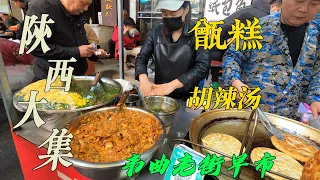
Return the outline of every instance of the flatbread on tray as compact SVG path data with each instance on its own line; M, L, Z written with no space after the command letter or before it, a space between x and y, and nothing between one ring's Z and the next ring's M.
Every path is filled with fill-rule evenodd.
M280 173L296 179L300 179L302 173L303 167L298 161L291 157L279 151L273 149L261 147L260 147L253 149L251 153L251 159L253 163L257 161L260 161L264 155L265 151L272 155L276 157L277 158L273 160L274 164L271 170L272 171ZM283 180L286 179L276 175L275 175L269 172L266 172L266 174L276 180Z
M309 159L307 163L304 165L302 175L300 179L301 180L320 180L320 149L313 157Z
M284 135L285 140L278 140L276 137L272 136L271 139L272 142L275 147L282 152L292 157L301 162L307 162L317 151L317 149L313 146L307 143L303 140L291 135L284 134L283 137Z
M234 154L238 156L241 148L241 144L242 144L239 140L232 136L225 134L216 133L212 133L202 138L202 141L203 145L216 150L222 152L231 156ZM219 154L217 154L211 151L207 150L203 148L204 152L211 154L215 154L218 156L222 156ZM225 160L232 160L229 158L225 157Z

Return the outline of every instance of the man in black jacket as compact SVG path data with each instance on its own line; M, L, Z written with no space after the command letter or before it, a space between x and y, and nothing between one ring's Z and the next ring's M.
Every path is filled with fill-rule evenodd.
M232 30L232 24L236 23L235 22L234 19L239 19L242 23L246 23L246 19L251 20L253 20L253 17L260 18L266 16L270 14L270 1L272 0L253 0L253 4L240 10L232 14L225 19L224 20L224 25L222 25L221 39L221 43L228 40L228 39L232 37L227 33ZM211 49L210 52L210 56L211 60L222 62L222 59L224 54L227 49L225 50L220 50L215 47L215 48ZM216 82L218 81L219 71L223 68L216 67L212 68L211 69L212 81Z
M51 19L56 23L52 24L47 24L50 28L52 32L52 36L50 38L44 37L47 44L50 50L44 53L42 49L41 43L31 52L35 56L34 63L35 80L43 79L47 78L49 66L55 67L55 64L49 64L47 60L69 60L73 57L78 61L67 65L74 67L73 75L84 75L88 67L86 60L86 58L93 61L97 61L97 56L94 55L94 50L93 46L89 45L84 27L85 18L82 14L83 12L88 10L88 8L92 2L92 0L42 0L40 1L33 1L28 8L27 13L28 16L36 15L39 22L42 14L48 14ZM30 49L33 45L36 39L34 37L31 44L27 47ZM104 57L107 54L101 49L99 50ZM30 29L33 31L34 27Z

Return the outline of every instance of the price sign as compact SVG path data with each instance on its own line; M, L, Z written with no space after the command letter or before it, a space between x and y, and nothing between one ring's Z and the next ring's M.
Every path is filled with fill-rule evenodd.
M117 1L115 0L101 0L101 10L102 20L102 24L108 26L116 26L117 24Z

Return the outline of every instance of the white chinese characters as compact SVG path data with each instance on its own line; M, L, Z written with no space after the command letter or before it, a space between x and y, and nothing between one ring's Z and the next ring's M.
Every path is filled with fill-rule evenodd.
M64 91L68 92L70 89L72 75L74 68L72 67L67 67L68 62L76 62L78 61L74 58L69 59L71 60L49 60L49 62L56 62L56 67L54 68L50 67L49 69L46 86L45 91L46 92L47 92L52 88L64 89ZM57 80L58 76L60 71L61 71L61 75L60 79L62 82L66 82L65 87L51 87L51 84ZM62 68L61 66L62 63Z
M15 126L14 125L14 129L19 127L25 123L31 115L33 112L33 116L35 124L38 128L44 124L46 123L41 119L37 110L37 104L44 104L48 103L45 99L41 99L41 101L40 102L36 102L36 95L40 92L38 91L31 91L29 102L19 102L19 104L28 104L28 107L26 112L24 116L19 123Z
M24 48L32 43L32 42L35 36L37 38L36 39L32 46L26 53L28 54L31 52L41 43L41 47L43 52L45 53L50 50L50 49L46 43L45 38L44 40L45 37L49 38L52 36L52 32L48 24L52 24L55 22L51 19L47 20L48 16L48 14L42 14L41 19L40 21L35 21L39 18L38 17L34 15L30 17L31 16L26 16L25 19L22 36L21 43L19 51L19 55L24 53ZM37 24L41 24L38 27ZM33 28L33 32L31 31Z
M48 159L46 162L32 170L36 170L52 162L51 171L52 171L56 170L58 162L60 162L63 166L68 167L73 164L63 159L62 157L73 157L73 155L69 151L72 149L69 147L72 137L73 139L73 135L71 134L66 135L67 133L67 129L62 129L60 135L56 135L60 132L59 131L58 129L53 129L53 132L49 138L42 144L37 148L42 148L45 144L49 144L48 146L47 155L38 155L39 159Z

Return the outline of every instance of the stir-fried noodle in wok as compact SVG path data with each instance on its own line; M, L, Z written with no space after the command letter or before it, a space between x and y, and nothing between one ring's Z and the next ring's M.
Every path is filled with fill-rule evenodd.
M111 120L108 118L115 112L107 111L90 114L81 119L80 126L76 129L69 128L69 130L74 136L70 144L72 154L75 158L91 162L114 162L127 159L133 155L131 153L140 154L148 150L156 143L163 131L159 122L153 117L130 110L125 109L112 116Z

